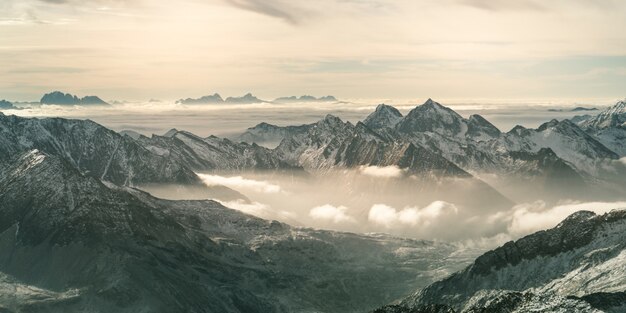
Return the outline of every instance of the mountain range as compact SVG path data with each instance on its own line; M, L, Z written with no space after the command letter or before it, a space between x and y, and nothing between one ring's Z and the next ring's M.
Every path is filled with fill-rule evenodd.
M362 122L356 124L346 123L335 117L329 116L314 124L284 127L262 123L245 131L233 139L262 144L281 142L274 150L285 160L312 169L327 167L348 167L358 165L397 165L403 168L415 167L416 163L401 163L401 158L383 160L387 150L399 151L403 147L411 147L408 151L420 150L428 161L420 164L424 170L436 169L445 173L468 174L487 181L490 185L510 186L509 190L523 186L536 189L525 194L559 198L565 196L582 197L581 189L589 192L585 195L598 195L611 197L624 195L620 185L624 183L623 179L616 178L614 172L623 173L623 168L617 160L626 156L623 101L603 111L597 116L574 122L567 120L547 122L535 129L517 126L508 132L502 132L478 114L465 118L448 108L430 99L422 105L416 107L404 116L395 108L382 104ZM369 154L364 153L365 145L371 145ZM357 160L368 155L375 158ZM508 196L507 190L499 190Z
M55 92L48 93L43 96L40 101L41 104L67 105L91 105L108 106L109 104L96 96L87 96L80 98L74 95L68 93L64 93L59 91L53 91Z
M211 95L203 96L199 98L189 98L176 100L176 103L181 104L241 104L264 103L283 103L306 102L333 102L338 100L334 97L329 95L317 98L309 95L284 97L279 97L272 101L268 101L257 98L250 93L245 94L244 96L236 97L228 97L224 99L217 93Z
M365 312L380 307L374 312L623 312L626 307L625 245L626 211L618 210L602 215L584 211L573 214L551 230L537 232L478 256L477 251L442 242L405 239L379 234L356 234L295 227L241 213L212 200L163 200L137 189L150 184L174 184L206 189L208 199L245 199L244 195L222 186L206 187L196 172L284 172L323 175L336 171L346 179L337 183L350 185L351 173L367 168L392 169L400 175L375 178L409 185L413 192L496 213L509 208L517 201L507 194L507 184L536 198L551 194L572 199L623 199L625 110L624 100L592 117L547 122L535 129L518 126L505 134L478 114L466 118L431 99L404 115L392 106L380 105L363 121L352 124L330 114L313 124L284 127L261 123L237 137L251 142L200 136L174 129L162 135L120 134L89 120L54 118L29 118L0 115L0 312L140 312ZM274 149L261 146L256 141L280 141ZM458 213L457 218L471 218L471 208ZM471 202L484 196L490 204ZM479 218L476 225L490 223Z

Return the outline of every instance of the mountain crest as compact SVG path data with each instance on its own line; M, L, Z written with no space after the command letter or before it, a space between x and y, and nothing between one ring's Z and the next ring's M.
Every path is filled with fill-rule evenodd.
M581 124L584 128L588 128L603 129L614 127L626 127L626 99L625 99L618 102L614 105L604 110L594 117L585 121Z
M384 104L379 104L376 108L374 112L369 115L363 122L367 126L375 130L385 128L392 128L399 123L403 116L395 107Z

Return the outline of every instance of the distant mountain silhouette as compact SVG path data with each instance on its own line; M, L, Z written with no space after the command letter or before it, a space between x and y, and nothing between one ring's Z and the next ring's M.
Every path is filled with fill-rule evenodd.
M48 93L43 96L40 101L41 104L69 105L109 105L109 104L96 96L86 96L82 98L79 98L75 95L58 91L53 91L55 92Z

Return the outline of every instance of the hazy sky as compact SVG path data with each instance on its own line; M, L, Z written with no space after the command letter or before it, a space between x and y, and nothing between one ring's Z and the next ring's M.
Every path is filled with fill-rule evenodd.
M198 96L218 92L224 96L241 94L250 91L263 98L297 94L332 95L344 98L564 98L625 97L626 90L626 0L511 0L507 1L483 0L180 0L0 0L0 98L15 100L38 100L44 92L57 89L82 95L94 94L106 99L172 99Z

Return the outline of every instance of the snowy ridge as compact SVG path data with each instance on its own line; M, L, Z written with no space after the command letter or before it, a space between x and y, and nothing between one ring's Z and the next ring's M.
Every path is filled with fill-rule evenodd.
M583 211L575 213L554 228L533 234L482 255L469 267L416 293L401 303L406 313L409 308L418 308L435 304L444 305L458 312L474 312L478 309L490 309L499 312L507 308L508 312L524 312L528 310L539 309L543 312L574 310L578 312L617 312L626 305L626 297L619 296L626 290L626 208L598 216L591 212ZM597 301L585 300L591 297Z

